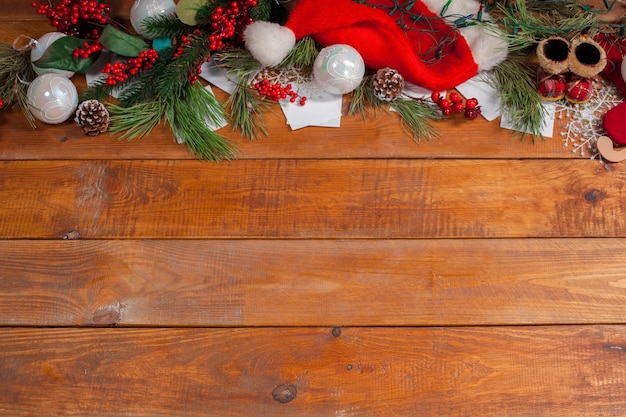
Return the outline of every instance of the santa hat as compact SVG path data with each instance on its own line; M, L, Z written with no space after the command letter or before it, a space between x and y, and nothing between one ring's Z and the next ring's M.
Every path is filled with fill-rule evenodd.
M416 0L411 9L387 13L397 3L392 0L370 0L367 5L357 3L351 0L299 0L290 14L285 26L263 21L254 22L245 29L244 38L246 47L263 66L277 66L295 45L296 40L311 35L320 45L347 44L355 48L361 55L366 65L375 70L387 67L397 70L408 82L433 90L443 90L455 87L483 70L490 70L506 58L508 44L495 25L485 23L456 28L470 22L465 20L469 15L476 19L481 12L483 21L489 21L490 17L476 0Z

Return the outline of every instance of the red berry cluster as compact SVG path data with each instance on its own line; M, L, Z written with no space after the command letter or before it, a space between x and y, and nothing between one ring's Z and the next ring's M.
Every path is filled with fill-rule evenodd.
M274 101L278 101L282 99L286 99L289 95L289 100L292 104L298 101L298 97L300 97L299 102L301 106L305 106L307 100L306 96L299 96L296 92L292 90L292 85L288 84L283 88L278 82L272 83L265 78L254 84L255 89L257 90L259 94Z
M131 58L123 62L107 63L102 72L109 75L106 81L107 85L112 86L126 81L129 77L137 74L141 70L146 70L151 68L158 58L158 54L156 50L152 49L141 51L137 57Z
M456 92L451 92L447 98L441 96L439 92L435 91L430 95L433 102L437 103L443 115L447 116L454 112L455 113L464 113L468 119L474 119L481 115L480 107L476 98L468 98L464 104L462 96Z
M39 4L36 2L31 3L32 7L36 8L38 14L46 15L52 25L59 31L68 35L84 38L96 39L100 36L103 26L109 22L110 16L110 8L109 4L95 0L63 0L62 3L55 7L48 4Z
M252 22L249 12L251 7L257 6L257 0L234 0L229 2L226 7L218 6L211 17L211 26L212 32L209 36L210 46L210 50L214 51L222 49L226 43L237 45L242 44L242 38L243 28Z
M76 59L82 58L87 60L92 54L97 53L103 50L103 44L97 39L96 42L92 44L88 42L84 42L82 48L76 48L73 52L73 57Z

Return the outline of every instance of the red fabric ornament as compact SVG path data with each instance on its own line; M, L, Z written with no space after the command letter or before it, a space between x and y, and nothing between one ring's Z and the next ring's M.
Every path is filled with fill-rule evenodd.
M566 84L566 77L562 74L551 74L547 73L542 69L540 67L538 74L538 91L543 100L553 101L560 100L565 96Z
M566 84L566 92L565 96L567 100L571 102L576 104L585 103L589 101L592 95L593 91L593 79L584 77L577 76L571 73Z
M489 20L487 13L483 13L481 4L474 0L417 0L410 10L397 10L390 15L386 12L396 4L393 0L367 0L371 6L348 0L298 0L285 25L295 40L311 35L320 45L346 44L355 48L362 56L366 66L374 70L388 67L396 70L409 82L431 90L444 90L455 87L482 71L491 69L506 58L507 42L497 34L497 28L487 28L481 25L474 25L456 28L455 21L464 26L464 16L477 17L480 12L483 20ZM255 26L267 26L265 22L255 22L247 27L244 36L246 46L260 62L267 65L276 64L284 57L284 50L270 57L278 48L267 51L282 41L278 35L267 36L261 31L257 31ZM259 41L259 37L265 38L270 45L265 45ZM411 19L416 15L420 19Z
M608 39L603 35L599 35L596 39L605 50L607 54L607 64L602 74L612 81L616 88L626 97L626 83L621 74L621 66L623 58L622 53L624 45L617 44L614 39ZM603 118L603 129L614 143L618 145L626 145L626 102L624 102L609 110Z

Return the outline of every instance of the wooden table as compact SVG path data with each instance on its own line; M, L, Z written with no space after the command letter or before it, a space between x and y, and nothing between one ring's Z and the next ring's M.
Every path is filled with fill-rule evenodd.
M343 117L341 129L309 128L291 132L279 111L268 118L270 136L254 142L225 131L240 148L236 161L201 163L174 141L166 127L137 142L122 142L108 135L85 137L73 123L31 129L18 110L0 114L0 416L622 416L626 415L626 255L625 165L603 165L572 153L558 137L536 142L518 139L495 123L456 117L437 124L441 138L416 144L405 134L396 116L380 114L377 118ZM2 16L0 41L11 42L20 33L36 37L51 29L37 17L21 21L23 6L0 4L15 14Z

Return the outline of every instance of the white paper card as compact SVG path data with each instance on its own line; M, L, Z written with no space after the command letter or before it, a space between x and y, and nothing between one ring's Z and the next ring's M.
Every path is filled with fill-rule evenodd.
M315 87L313 83L307 84L293 84L293 90L298 93L300 97L305 96L306 100L305 105L300 105L299 96L295 103L291 103L288 99L280 100L280 104L288 123L293 130L299 129L310 126L327 127L340 127L342 103L342 95L335 95L322 91Z
M205 62L201 67L200 77L229 94L232 94L236 87L237 80L235 76L231 74L228 74L226 70L216 65L212 58L209 62Z

